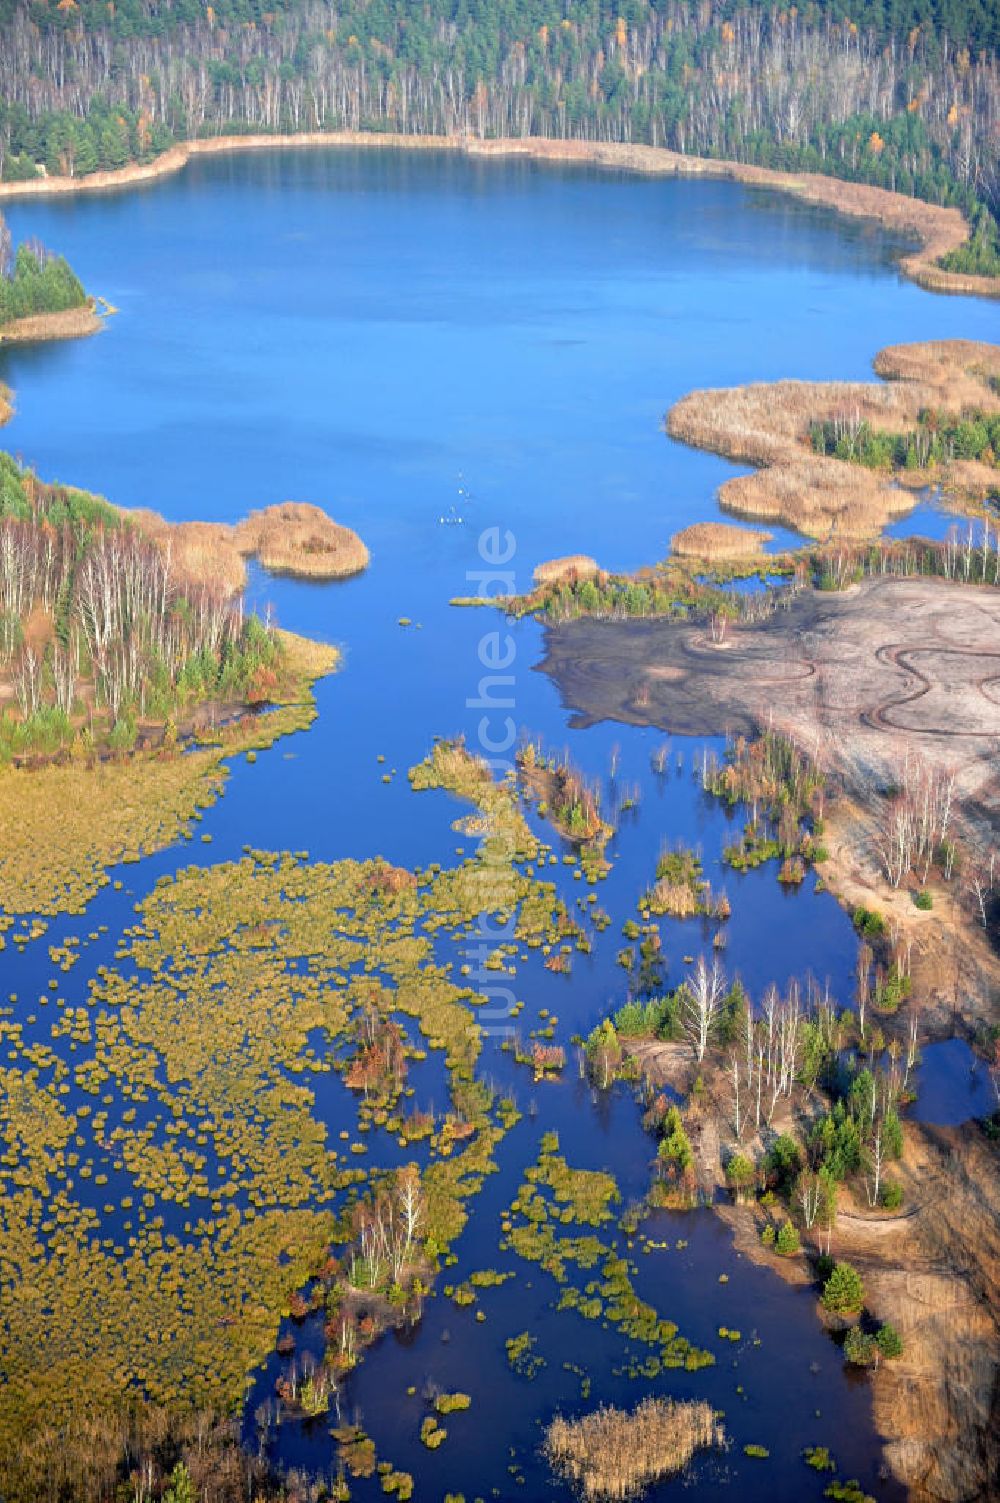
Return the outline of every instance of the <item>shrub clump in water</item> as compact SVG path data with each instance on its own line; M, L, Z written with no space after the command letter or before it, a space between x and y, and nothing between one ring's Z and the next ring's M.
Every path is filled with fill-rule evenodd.
M709 1403L702 1401L677 1402L666 1399L646 1398L632 1412L606 1406L573 1421L557 1416L546 1429L544 1448L549 1463L580 1487L585 1498L626 1499L660 1478L681 1470L699 1449L724 1443L724 1431Z

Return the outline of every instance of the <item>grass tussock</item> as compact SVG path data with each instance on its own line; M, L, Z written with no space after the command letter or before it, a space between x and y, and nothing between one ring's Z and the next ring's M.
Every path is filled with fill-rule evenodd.
M691 392L668 413L667 428L672 437L758 468L755 474L733 478L722 486L718 497L723 508L744 517L783 524L805 535L821 539L874 537L892 519L908 512L915 498L894 484L892 476L813 451L808 437L812 423L835 422L902 434L914 428L927 408L958 417L973 411L1000 412L1000 399L994 383L1000 374L1000 345L955 340L890 347L876 357L875 368L886 384L851 382L818 383L787 381ZM962 482L960 471L943 477L954 487Z
M722 560L757 556L773 535L763 530L745 528L726 523L706 522L693 524L674 535L671 541L671 552L676 556L707 560Z
M580 1487L585 1499L628 1499L658 1479L682 1469L699 1449L724 1443L724 1429L715 1417L711 1405L703 1401L678 1402L648 1397L631 1412L605 1406L572 1422L557 1415L546 1431L545 1452L551 1464Z

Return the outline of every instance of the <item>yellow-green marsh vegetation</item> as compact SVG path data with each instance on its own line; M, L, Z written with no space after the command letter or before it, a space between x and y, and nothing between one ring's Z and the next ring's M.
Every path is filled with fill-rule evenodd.
M265 715L241 719L217 733L214 744L186 752L140 753L122 760L92 760L80 755L60 764L51 763L35 768L0 768L0 915L82 912L87 901L109 880L106 868L160 849L188 833L200 810L214 803L226 779L225 758L238 752L266 748L283 735L305 728L316 715L310 683L337 666L337 650L283 632L285 682L273 688L277 707Z
M6 1012L0 1015L0 1293L6 1317L0 1328L0 1491L13 1500L33 1496L51 1473L53 1446L72 1410L85 1437L90 1416L115 1412L139 1397L178 1420L199 1407L225 1412L241 1397L245 1377L272 1349L283 1314L309 1310L297 1291L313 1276L327 1292L328 1366L293 1396L301 1411L322 1402L329 1383L415 1299L466 1222L469 1202L495 1167L494 1150L517 1114L476 1077L481 1037L474 1017L481 998L434 959L434 935L460 932L477 918L480 887L466 875L406 872L381 860L311 865L303 858L254 853L235 863L183 872L156 885L123 937L113 964L99 967L83 1006L59 1006L47 1042ZM345 1143L331 1141L317 1102L317 1085L330 1090L346 1043L390 1037L401 1057L436 1050L446 1070L446 1099L434 1113L413 1102L425 1165L393 1172L358 1167ZM535 849L510 784L496 784L464 750L443 748L413 780L463 789L513 841L499 850ZM529 932L554 933L561 919L553 887L515 870L506 855L505 902L530 908ZM386 1222L367 1210L389 1196L397 1229L387 1255L370 1231ZM387 1131L403 1136L405 1119L398 1090L379 1097ZM485 862L482 854L457 871L466 874Z
M558 1311L575 1311L585 1319L606 1321L626 1337L651 1349L635 1372L651 1378L666 1368L684 1367L691 1371L713 1363L712 1354L691 1345L674 1324L638 1297L631 1280L629 1265L599 1233L615 1223L620 1194L614 1177L606 1172L572 1168L559 1151L559 1136L551 1131L543 1136L538 1161L525 1171L525 1179L503 1221L508 1246L522 1259L537 1264L561 1286ZM599 1275L578 1286L569 1275L596 1271Z

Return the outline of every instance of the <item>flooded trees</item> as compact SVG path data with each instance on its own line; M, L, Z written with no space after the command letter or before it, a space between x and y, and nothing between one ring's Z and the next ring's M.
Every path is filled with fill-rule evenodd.
M740 1036L730 1050L727 1073L729 1078L736 1133L738 1139L749 1125L758 1133L762 1126L771 1122L781 1099L790 1097L799 1080L807 1034L808 1021L797 984L793 982L783 998L773 986L766 992L757 1016L749 1004L745 1004L740 1021Z
M419 1170L416 1165L410 1165L396 1171L389 1181L355 1204L352 1216L357 1246L350 1263L350 1283L356 1287L383 1288L391 1282L398 1285L411 1268L416 1254L417 1239L425 1220L425 1203Z

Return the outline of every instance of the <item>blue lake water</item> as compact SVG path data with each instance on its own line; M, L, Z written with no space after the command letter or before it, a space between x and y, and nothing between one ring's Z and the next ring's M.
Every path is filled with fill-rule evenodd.
M373 559L364 576L335 586L251 576L250 600L290 628L343 646L343 670L317 687L319 720L250 764L238 758L225 795L203 818L212 846L184 845L121 870L125 891L103 890L84 919L53 923L47 941L108 926L61 988L74 1003L151 884L180 865L238 857L243 847L304 850L321 859L378 854L407 865L450 861L464 840L450 829L458 807L439 794L413 795L404 775L439 734L478 733L479 639L498 625L490 612L449 607L450 597L474 592L481 530L510 530L518 586L542 558L582 551L617 569L662 558L675 530L718 513L713 492L735 467L671 442L661 430L664 410L691 387L784 377L862 379L883 344L946 337L1000 338L1000 307L968 299L935 297L899 279L890 242L877 230L730 184L668 182L523 163L478 163L430 154L298 151L197 162L176 177L134 193L11 205L14 235L35 234L68 256L88 286L120 309L97 339L0 352L0 376L15 389L17 412L2 441L42 473L175 518L231 519L284 498L317 502L364 536ZM387 1457L416 1475L418 1496L559 1496L537 1454L541 1426L552 1414L659 1392L709 1396L725 1413L734 1448L695 1467L697 1497L820 1497L824 1483L801 1464L804 1444L829 1444L846 1474L887 1500L866 1380L852 1380L816 1319L814 1297L737 1258L725 1227L709 1212L657 1215L641 1230L670 1249L636 1250L642 1291L694 1341L722 1348L716 1368L639 1384L614 1372L622 1353L612 1334L554 1310L556 1287L534 1267L484 1298L485 1323L436 1296L406 1342L391 1336L367 1356L344 1395ZM566 978L535 968L516 980L532 1018L541 1006L559 1013L559 1039L587 1030L626 994L615 953L664 842L699 845L708 877L733 900L724 962L753 992L810 972L849 999L856 943L848 917L808 879L801 892L783 892L772 868L737 877L719 865L732 817L702 795L693 771L704 743L675 737L662 775L650 768L664 733L611 725L572 730L552 682L534 670L543 650L537 624L510 626L515 651L512 718L602 782L606 806L626 784L642 795L608 847L613 869L597 892L615 922ZM627 1199L642 1193L653 1148L627 1090L598 1098L569 1071L561 1083L533 1088L536 1107L501 1145L501 1167L475 1203L453 1282L475 1267L498 1266L499 1222L545 1129L557 1128L572 1164L614 1169ZM426 1380L473 1393L473 1410L450 1420L448 1444L432 1454L418 1443L420 1389ZM279 1460L329 1472L333 1451L327 1426L285 1425L268 1443ZM37 945L3 959L4 990L36 997L49 971ZM532 1384L509 1373L503 1338L530 1324L548 1363ZM700 922L662 924L669 981L708 943ZM487 1049L483 1069L527 1104L532 1092L498 1047ZM315 1108L332 1132L354 1113L329 1087ZM258 1378L248 1406L248 1430L281 1365L276 1357ZM587 1403L565 1362L586 1364L594 1383ZM744 1333L736 1346L714 1340L722 1322ZM581 892L562 868L551 868L571 901ZM355 1497L381 1496L376 1480L355 1484ZM768 1446L766 1463L743 1455L746 1443ZM511 1447L526 1482L511 1481Z

